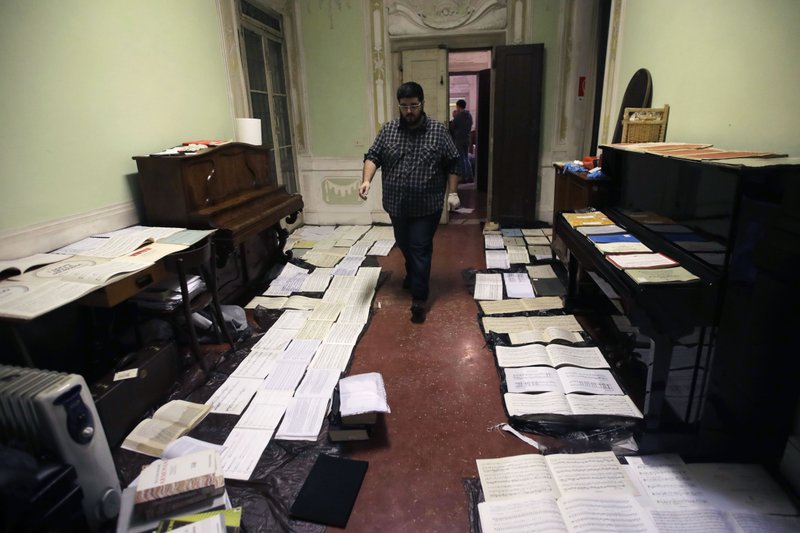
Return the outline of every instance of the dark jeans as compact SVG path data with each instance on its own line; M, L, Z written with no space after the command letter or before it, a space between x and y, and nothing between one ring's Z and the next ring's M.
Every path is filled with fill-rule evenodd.
M429 293L429 285L433 248L433 237L438 227L441 211L430 215L419 217L391 216L396 242L402 252L405 259L406 276L411 292L413 300L427 300Z

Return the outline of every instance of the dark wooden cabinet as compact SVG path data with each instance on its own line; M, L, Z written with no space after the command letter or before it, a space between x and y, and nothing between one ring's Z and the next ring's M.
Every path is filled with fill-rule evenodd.
M192 154L171 156L148 156L134 157L139 171L138 182L142 198L144 223L151 225L178 226L196 229L215 229L214 239L218 256L218 286L222 301L232 301L247 291L248 286L258 282L277 261L285 261L287 257L282 251L288 233L279 225L282 219L293 221L303 208L302 196L290 193L269 174L269 150L261 147L242 143L230 143Z
M554 163L555 174L553 216L553 225L555 226L560 213L566 211L573 211L589 207L600 209L609 204L611 191L611 180L606 177L598 179L589 179L586 172L572 172L565 169L562 163ZM553 241L553 248L556 255L561 261L566 261L566 248L562 239L555 235Z

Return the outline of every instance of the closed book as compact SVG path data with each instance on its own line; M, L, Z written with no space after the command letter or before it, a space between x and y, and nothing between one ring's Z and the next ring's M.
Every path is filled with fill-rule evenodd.
M134 505L134 512L148 520L170 516L183 512L188 509L206 505L210 507L214 502L215 498L224 492L224 486L218 489L214 487L207 487L158 500Z
M152 517L210 500L224 491L224 477L219 460L219 454L214 450L206 450L171 459L155 461L142 470L134 497L134 509L136 513L146 517Z

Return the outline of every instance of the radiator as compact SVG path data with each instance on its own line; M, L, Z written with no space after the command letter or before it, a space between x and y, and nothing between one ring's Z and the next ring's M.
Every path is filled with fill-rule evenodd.
M0 365L0 439L4 444L27 451L35 456L51 454L74 467L83 493L83 509L88 523L93 530L100 530L103 525L118 515L120 500L120 486L108 444L90 393L82 376L29 368Z

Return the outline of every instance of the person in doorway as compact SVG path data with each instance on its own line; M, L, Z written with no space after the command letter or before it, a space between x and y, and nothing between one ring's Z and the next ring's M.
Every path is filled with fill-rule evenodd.
M400 116L386 123L365 155L359 194L362 199L366 199L378 167L382 169L383 207L390 215L396 241L405 259L406 276L402 286L412 294L411 321L417 323L425 322L433 248L433 239L443 209L445 193L449 190L448 203L453 210L458 207L459 154L445 125L427 116L424 111L424 91L416 82L406 82L399 87L396 93Z
M461 176L463 181L467 182L472 181L472 172L471 165L469 161L469 150L470 138L473 125L473 119L470 112L466 108L467 105L465 99L459 99L456 103L451 128L452 133L456 147L459 153L462 170Z

